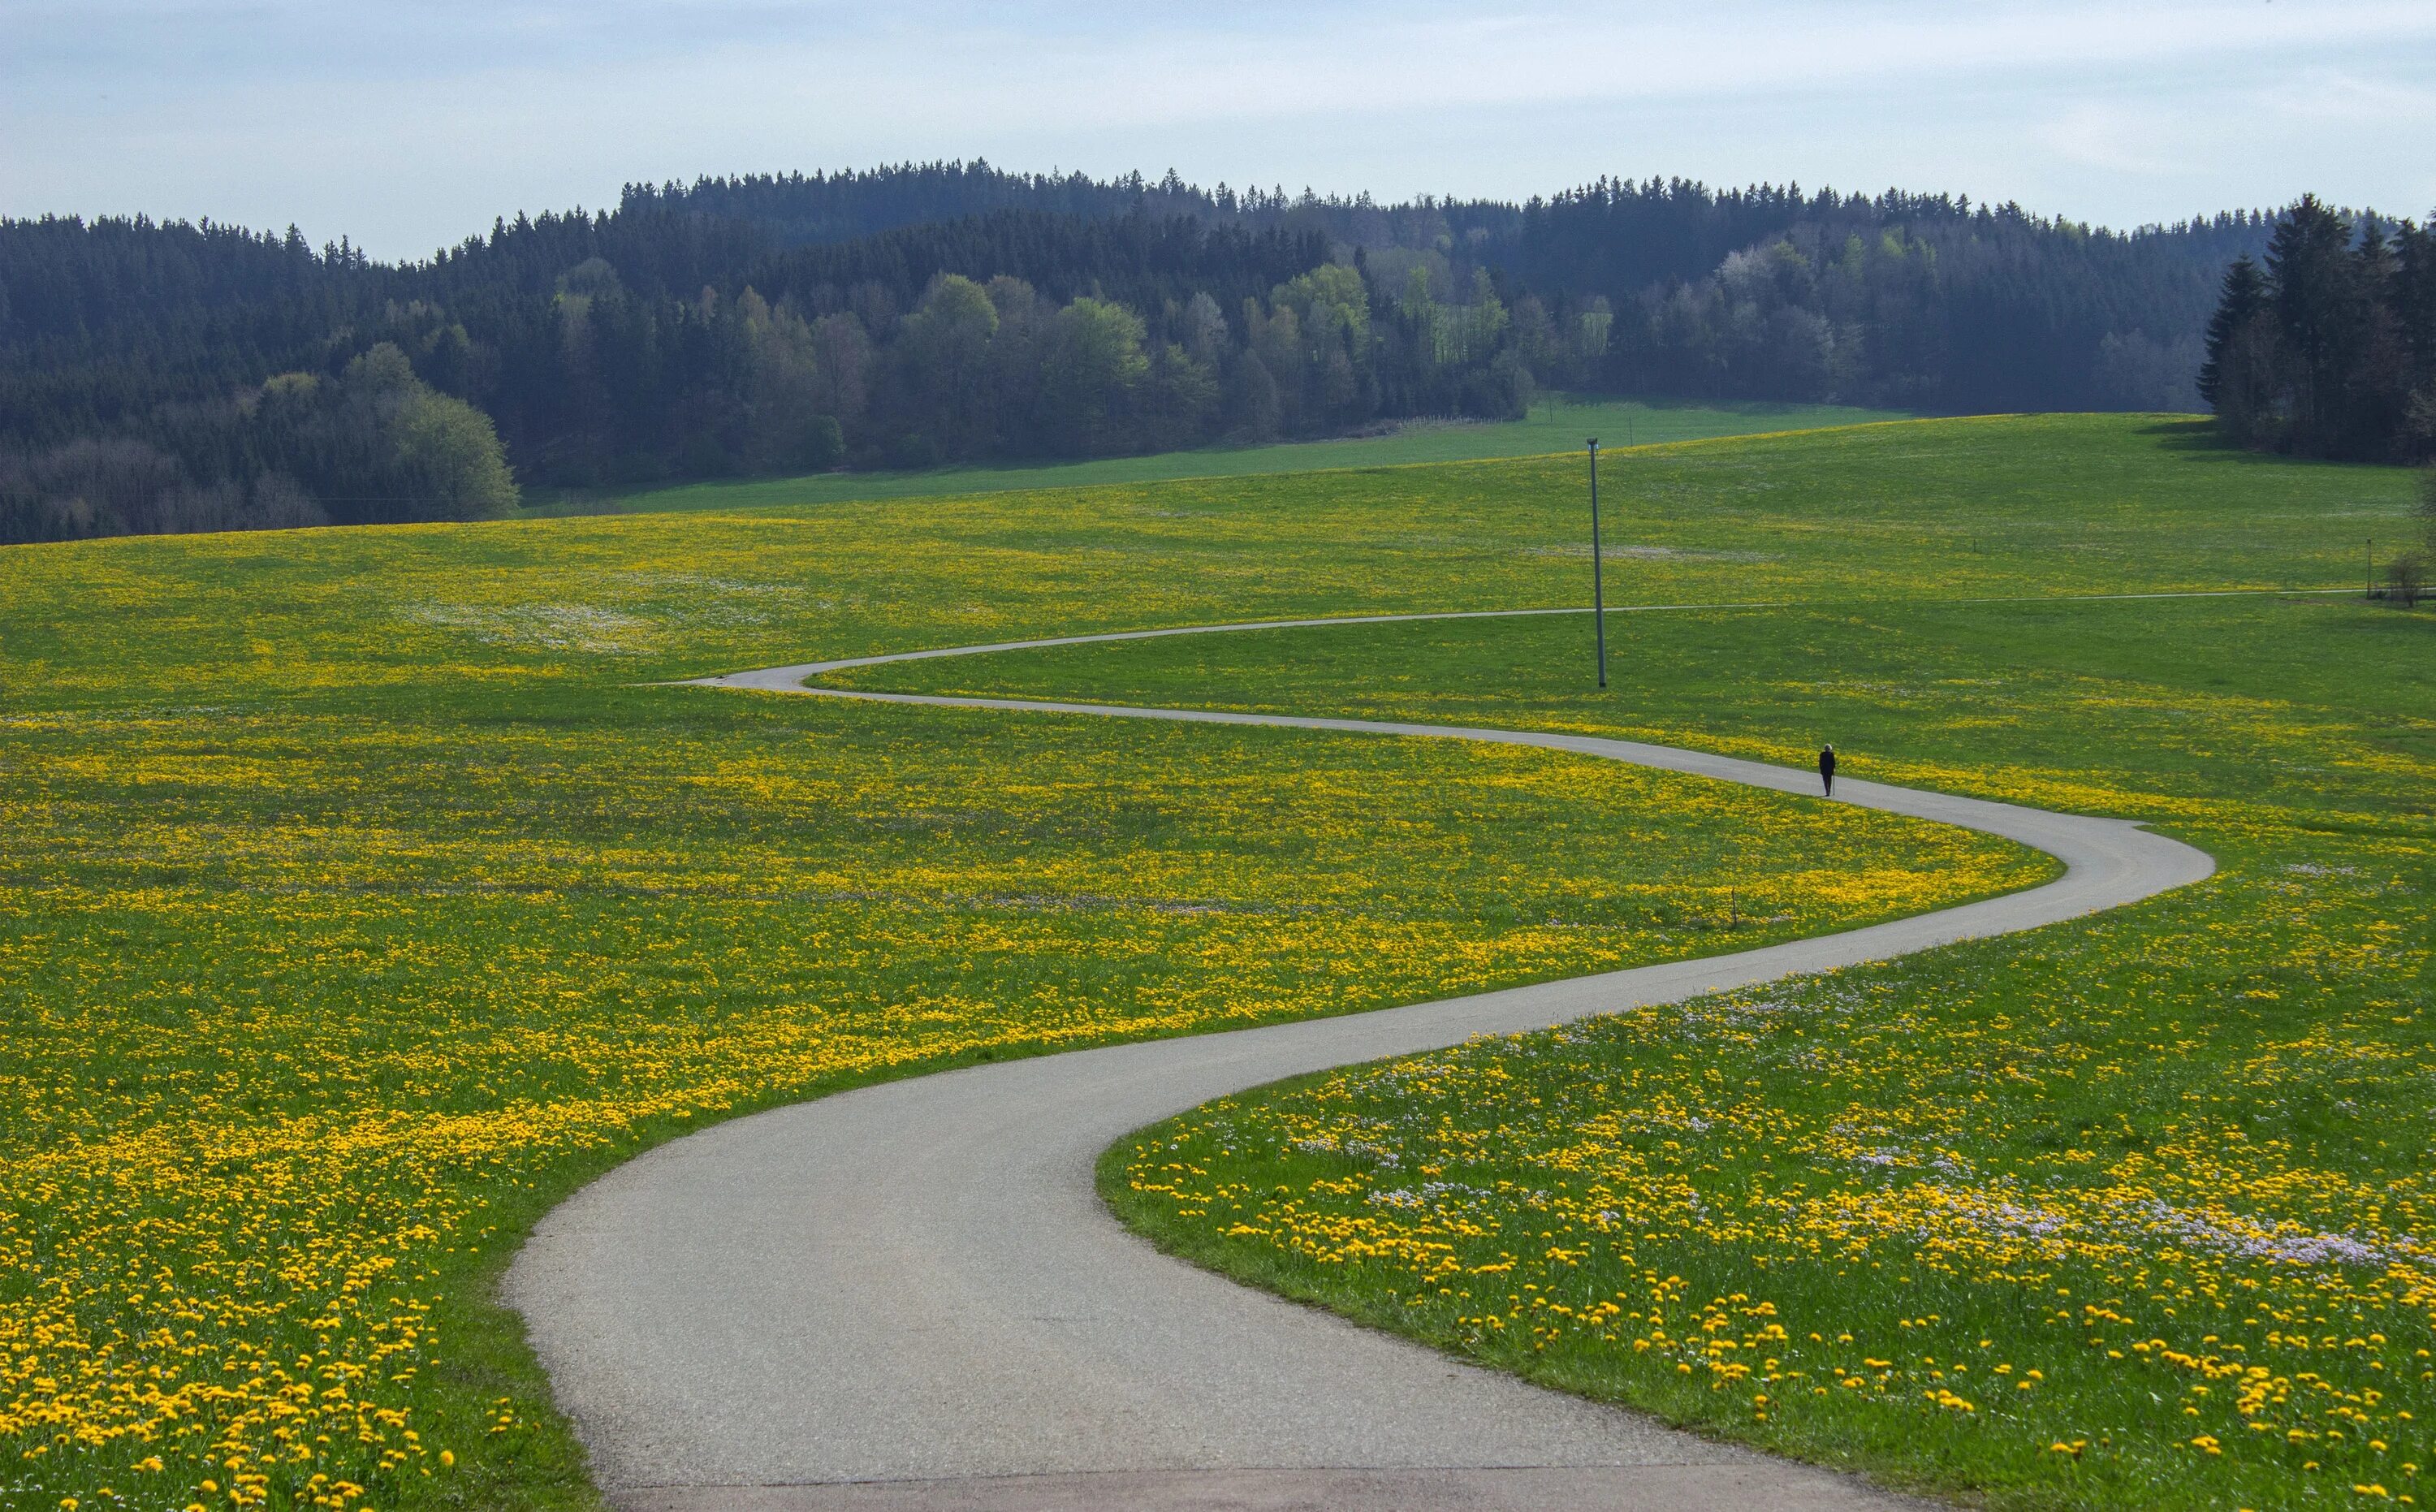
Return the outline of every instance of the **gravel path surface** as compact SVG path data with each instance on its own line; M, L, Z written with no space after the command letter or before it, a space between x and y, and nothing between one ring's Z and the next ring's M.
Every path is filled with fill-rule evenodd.
M2065 875L2037 889L1829 936L1378 1012L1044 1056L879 1085L731 1121L656 1148L589 1186L542 1221L505 1282L613 1503L628 1512L1113 1507L1211 1509L1852 1508L1909 1505L1852 1479L1711 1443L1638 1415L1545 1391L1237 1285L1157 1253L1117 1225L1096 1199L1092 1167L1101 1151L1140 1125L1277 1078L2036 927L2143 898L2212 874L2205 853L2131 825L1845 778L1835 800L2013 838L2062 859ZM703 679L711 686L890 702L1529 744L1811 795L1814 774L1675 748L1560 734L1028 701L941 698L804 687L807 676L883 661L1124 638L1103 635L847 659ZM1293 625L1469 617L1388 616Z

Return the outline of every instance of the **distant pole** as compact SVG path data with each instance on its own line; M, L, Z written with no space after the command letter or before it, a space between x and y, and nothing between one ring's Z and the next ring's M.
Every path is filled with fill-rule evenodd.
M1602 690L1608 686L1606 644L1605 639L1602 568L1598 504L1597 476L1598 440L1591 437L1587 442L1590 464L1590 498L1592 543L1594 619L1597 652L1597 685Z

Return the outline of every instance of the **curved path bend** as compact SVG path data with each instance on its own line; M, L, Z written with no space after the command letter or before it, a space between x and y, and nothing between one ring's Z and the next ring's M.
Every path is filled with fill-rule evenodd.
M2143 898L2212 874L2207 854L2126 823L1846 779L1835 800L1994 833L2054 854L2067 870L2041 888L1821 937L1382 1011L1041 1056L875 1086L730 1121L653 1149L584 1189L540 1223L505 1282L612 1503L625 1512L803 1512L807 1509L1123 1508L1862 1508L1905 1504L1857 1481L1698 1439L1635 1414L1553 1393L1243 1287L1157 1252L1108 1216L1092 1185L1098 1154L1140 1125L1277 1078L2029 929ZM804 686L806 677L878 662L1174 634L1458 616L1383 616L1074 637L813 663L701 680L711 686L899 703L1297 728L1531 745L1805 794L1811 773L1686 750L1575 735L1239 713L879 693Z

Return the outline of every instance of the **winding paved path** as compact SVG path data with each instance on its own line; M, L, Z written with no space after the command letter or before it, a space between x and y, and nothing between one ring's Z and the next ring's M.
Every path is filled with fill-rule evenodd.
M1092 1166L1101 1150L1142 1124L1279 1077L2024 930L2143 898L2212 874L2206 854L2132 825L1846 779L1836 801L1981 829L2053 853L2068 870L2042 888L1818 938L1372 1013L1057 1054L883 1084L724 1123L650 1151L579 1192L538 1225L505 1284L613 1503L626 1512L801 1512L805 1509L1091 1508L1862 1508L1903 1504L1855 1481L1701 1440L1636 1415L1542 1390L1236 1285L1157 1252L1120 1227L1096 1200ZM807 676L885 661L1262 626L1215 626L844 659L702 680L708 685L866 700L1492 741L1584 754L1795 793L1814 791L1812 774L1686 750L1560 734L1030 701L935 698L803 686ZM1469 617L1385 616L1272 626Z

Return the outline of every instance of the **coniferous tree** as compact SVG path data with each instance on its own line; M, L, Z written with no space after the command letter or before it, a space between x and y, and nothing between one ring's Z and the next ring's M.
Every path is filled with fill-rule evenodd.
M2243 255L2226 270L2218 306L2210 319L2205 339L2206 357L2198 379L2198 389L2230 439L2245 446L2260 439L2273 417L2272 365L2273 326L2270 318L2268 283L2253 259Z
M2290 434L2298 450L2327 455L2339 448L2343 424L2342 403L2349 369L2357 358L2363 333L2359 281L2350 247L2351 230L2340 217L2310 196L2305 196L2280 219L2266 256Z
M2240 444L2279 447L2307 455L2363 460L2406 460L2436 454L2436 309L2432 306L2428 232L2407 221L2391 225L2372 216L2349 217L2306 195L2277 219L2262 274L2238 262L2227 275L2210 328L2202 389L2227 436Z

